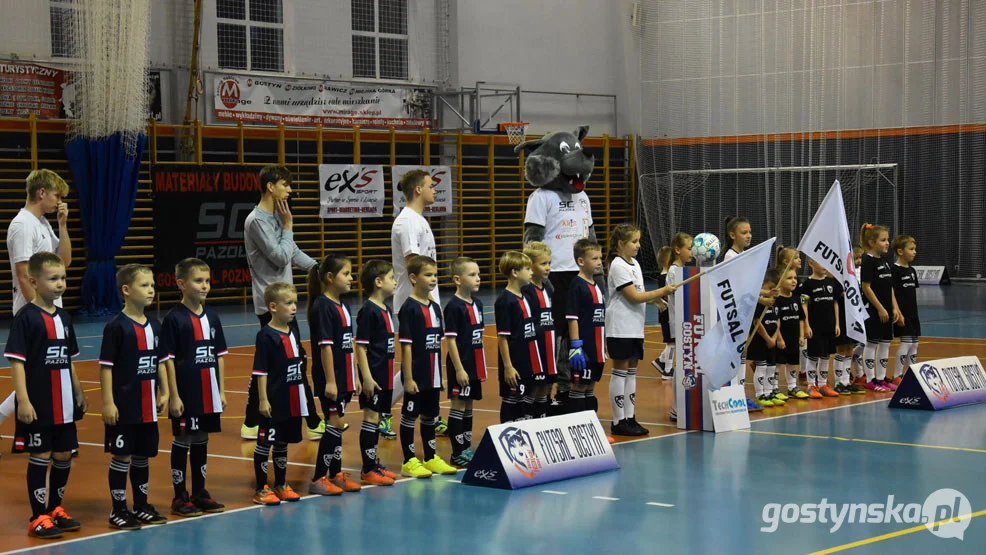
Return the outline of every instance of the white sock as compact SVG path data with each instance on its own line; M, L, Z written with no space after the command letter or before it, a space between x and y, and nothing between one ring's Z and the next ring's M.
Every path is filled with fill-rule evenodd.
M917 362L917 357L919 342L915 336L913 343L910 343L910 346L908 356L909 358L908 367L909 369L911 365L915 365Z
M876 361L876 357L877 343L867 342L863 352L863 364L865 373L868 381L874 380Z
M778 366L774 364L767 363L766 369L767 385L768 388L766 392L767 394L771 394L778 389Z
M628 368L626 380L624 387L624 418L631 419L635 417L635 398L637 375L637 368Z
M402 378L402 371L398 371L394 376L394 387L392 397L392 406L400 403L401 400L404 394L404 390Z
M858 343L854 346L851 361L852 368L856 377L863 377L865 369L864 359L863 359L865 347L863 344Z
M818 378L817 383L819 387L827 385L828 381L830 361L830 357L825 357L818 359L816 369Z
M837 384L846 385L848 384L848 377L846 373L845 365L846 357L840 354L836 354L834 360L835 381Z
M799 368L797 365L785 365L785 374L787 385L788 392L792 392L798 389L797 381Z
M799 347L799 368L807 368L807 364L808 358L807 351L806 347ZM809 385L812 385L809 380Z
M765 361L754 361L754 386L756 397L764 396L767 392L768 385L767 380L767 367Z
M663 350L659 356L659 360L663 363L668 364L669 360L673 360L672 353L673 355L673 348L671 344L666 344Z
M9 417L14 414L16 405L15 396L15 392L11 392L9 396L0 404L0 425Z
M817 373L818 359L813 357L807 357L807 365L805 366L806 372L806 383L809 388L817 385Z
M614 369L610 382L609 390L614 423L620 423L624 418L624 413L625 397L624 392L627 375L627 370Z
M880 380L886 380L889 358L890 341L881 341L877 344L876 357L876 362L875 379Z
M747 361L745 356L743 356L738 370L736 375L732 381L731 380L731 385L736 385L745 386L746 382L746 363Z
M903 369L908 365L909 361L908 353L910 344L906 342L906 338L902 338L895 357L895 362L893 372L893 377L895 378L903 374Z

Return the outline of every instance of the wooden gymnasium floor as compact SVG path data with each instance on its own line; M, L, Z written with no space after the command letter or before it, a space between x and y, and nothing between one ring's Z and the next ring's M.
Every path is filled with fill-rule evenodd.
M592 548L605 552L622 542L624 553L651 550L656 541L689 552L811 552L826 548L847 549L859 542L861 552L910 551L917 545L947 547L956 552L972 552L986 537L986 520L973 519L964 541L939 539L925 532L907 531L907 525L857 524L832 534L826 526L784 525L772 535L760 531L759 515L765 503L807 502L845 497L847 502L882 502L890 492L920 500L939 487L955 487L970 499L974 513L986 504L986 485L979 477L986 455L983 405L936 413L887 410L888 393L789 403L752 414L752 430L730 434L682 433L667 418L672 389L646 360L639 365L636 419L652 432L648 439L623 442L615 448L621 471L511 493L458 485L454 476L367 490L339 498L306 500L294 506L248 510L253 487L252 456L254 442L239 440L257 322L247 308L220 308L231 349L226 361L228 411L223 417L223 432L210 438L208 489L229 508L228 513L130 533L117 533L108 528L107 454L103 454L97 357L103 321L76 324L83 354L77 366L91 409L79 426L81 447L68 484L65 507L84 524L82 531L48 544L26 537L28 509L24 483L27 456L4 454L0 464L0 482L6 498L0 505L0 552L43 546L55 551L92 552L141 552L170 543L184 553L212 549L308 549L314 541L328 541L334 548L380 551L394 549L441 553L467 549L482 553L552 551ZM921 288L923 332L918 360L970 354L986 360L986 287L954 285L949 288ZM171 435L165 418L161 421L161 454L151 462L150 502L166 513L172 496L168 457ZM299 492L305 492L318 442L306 441L290 448L288 478ZM474 446L487 425L497 423L499 403L495 377L488 382L475 410ZM345 420L352 426L344 436L344 467L359 475L358 434L361 413L354 402ZM401 459L399 442L381 439L379 453L384 465L398 470ZM663 349L659 327L648 326L647 361ZM596 389L605 426L610 416L607 374ZM12 418L0 426L3 452L8 453L14 422ZM12 385L8 367L0 370L0 395L6 396ZM487 354L495 353L495 330L486 327ZM462 524L462 513L481 512L479 521ZM448 440L439 438L439 452L448 458ZM721 531L714 539L705 532L714 527Z

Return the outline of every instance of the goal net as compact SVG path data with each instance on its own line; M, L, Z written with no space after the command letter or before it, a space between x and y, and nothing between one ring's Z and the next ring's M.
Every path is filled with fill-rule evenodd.
M659 272L655 256L660 247L670 245L673 236L680 231L694 235L708 231L720 238L724 249L728 248L728 241L724 234L724 219L731 216L742 216L750 219L754 244L775 235L779 244L796 246L833 182L839 180L843 194L851 236L855 237L864 222L888 224L898 230L896 185L897 164L869 164L862 165L805 166L762 168L678 170L639 175L637 219L647 243L640 253L641 263L647 273Z

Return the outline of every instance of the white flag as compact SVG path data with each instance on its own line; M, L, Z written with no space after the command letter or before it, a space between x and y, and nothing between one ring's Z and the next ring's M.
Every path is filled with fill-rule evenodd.
M763 281L774 243L776 238L772 238L757 246L708 270L704 277L711 286L716 305L719 320L701 339L696 350L696 357L709 389L717 389L735 377L741 364L741 358L753 325L754 315Z
M797 248L814 260L828 271L843 285L845 297L845 306L847 330L842 330L851 338L862 343L866 343L865 324L867 314L863 306L863 300L856 269L853 262L852 243L849 232L840 182L836 180L824 198Z

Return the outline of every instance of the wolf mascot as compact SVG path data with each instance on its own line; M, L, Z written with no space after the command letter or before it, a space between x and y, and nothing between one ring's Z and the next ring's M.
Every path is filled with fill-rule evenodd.
M526 149L525 177L536 189L529 197L526 210L523 239L524 243L539 241L545 242L552 252L550 283L553 316L558 337L557 354L558 383L556 399L552 406L552 413L562 412L559 406L566 401L570 387L570 373L568 361L569 335L566 317L568 287L579 271L573 253L574 244L581 238L596 240L589 198L584 191L594 166L594 156L585 154L581 142L588 135L589 126L580 126L573 132L552 132L539 139L527 141L515 147L515 153Z

